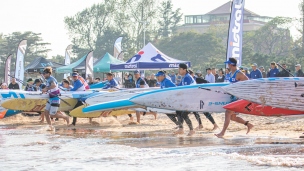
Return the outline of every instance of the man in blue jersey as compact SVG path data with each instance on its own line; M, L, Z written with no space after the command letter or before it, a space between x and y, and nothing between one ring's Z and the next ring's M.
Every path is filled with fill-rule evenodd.
M54 128L52 125L50 118L50 114L53 118L62 118L66 120L68 125L69 123L69 117L67 116L62 115L60 112L57 112L60 104L60 97L59 99L60 92L57 81L52 75L51 77L52 72L52 68L50 67L44 68L43 75L46 80L46 86L43 90L42 88L42 92L46 92L48 93L50 98L49 99L47 103L45 108L44 115L46 118L46 120L49 125L49 130L53 130ZM41 115L42 121L44 120L43 115Z
M215 135L220 138L224 136L227 129L230 123L230 120L243 124L246 126L247 126L247 135L253 127L253 125L248 122L250 121L246 121L239 117L237 117L237 115L234 111L226 110L225 115L225 120L223 128L221 132ZM237 60L234 58L229 58L229 60L224 63L229 65L228 66L231 72L230 73L229 82L231 83L235 83L239 81L244 81L248 80L248 77L241 71L237 69ZM232 97L233 100L238 100L234 97Z
M189 113L190 112L180 111L176 111L178 119L179 125L179 130L176 131L175 134L182 134L184 133L183 124L184 120L186 122L190 130L190 131L188 134L188 136L192 136L195 132L193 129L193 126L191 121L188 115ZM193 78L189 73L187 69L188 69L187 65L185 64L179 64L179 73L182 77L182 79L179 85L177 86L183 86L187 85L196 84L195 80Z
M119 89L120 87L118 83L114 78L114 77L113 73L108 73L106 74L108 82L106 83L105 87L102 88L105 89L109 89L114 88Z

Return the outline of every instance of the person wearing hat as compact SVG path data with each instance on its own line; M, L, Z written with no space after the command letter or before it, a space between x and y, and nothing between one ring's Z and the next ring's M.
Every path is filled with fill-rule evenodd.
M9 89L6 83L2 83L1 85L1 89L5 90Z
M41 114L41 122L43 122L45 117L47 122L49 126L49 130L54 130L54 128L51 121L50 116L53 118L62 118L66 120L68 126L69 124L69 118L68 116L64 116L61 112L58 112L58 109L60 104L60 100L59 95L60 95L60 91L58 87L58 83L56 79L52 76L52 68L50 67L46 67L43 71L43 75L46 80L46 87L41 91L49 94L49 99L46 104L45 111L44 109L44 114Z
M35 91L33 84L33 80L34 79L30 78L27 80L27 84L24 90L25 91Z
M295 65L295 69L296 71L295 76L298 77L304 77L304 74L302 70L301 71L301 66L302 65L299 64Z
M237 115L234 111L226 110L225 113L225 119L224 123L223 128L220 133L214 135L217 136L219 138L223 137L229 125L231 120L245 125L246 127L247 125L247 135L253 127L253 125L248 122L250 121L246 121L239 117ZM237 69L237 60L234 58L229 58L229 60L224 63L227 64L231 72L230 73L229 82L231 83L235 83L240 81L244 81L248 80L248 78L244 73ZM236 98L232 96L231 99L233 100L237 100Z
M260 70L262 74L262 78L266 78L267 76L267 75L263 66L260 66L259 69Z
M8 87L10 89L18 89L19 91L20 88L18 83L16 83L16 79L15 78L11 78L11 82Z
M186 122L190 130L190 131L188 134L188 136L192 136L195 132L193 129L193 126L191 121L188 115L189 115L190 112L180 111L176 111L176 112L178 118L179 126L179 130L176 131L175 134L182 134L184 133L183 124L184 120ZM179 65L179 73L182 77L182 79L179 85L177 86L183 86L187 85L196 84L195 80L193 78L189 73L187 69L188 69L187 65L182 63L180 64Z
M149 88L149 87L145 80L141 78L140 73L140 71L136 70L135 72L134 70L135 83L135 87L138 88Z
M252 67L252 71L250 73L249 77L250 79L254 79L263 78L261 71L258 69L257 68L258 65L255 63L254 63L250 66Z
M290 74L290 70L288 70L286 64L282 64L282 68L283 67L281 71L279 72L278 77L289 77L290 76L289 72Z
M207 68L206 70L207 74L205 77L205 81L206 80L210 83L215 83L215 77L212 73L212 72L211 68Z
M278 70L277 66L275 62L271 62L270 66L271 68L267 75L268 79L270 77L277 77L279 73L279 68Z
M107 73L106 75L108 82L104 85L106 86L102 88L105 89L110 89L114 88L119 89L120 87L118 83L114 78L114 74L112 73Z

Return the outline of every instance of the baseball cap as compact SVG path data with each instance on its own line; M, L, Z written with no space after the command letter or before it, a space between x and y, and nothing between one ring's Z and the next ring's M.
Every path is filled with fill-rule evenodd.
M78 73L74 72L75 73L72 73L73 78L74 76L78 76Z
M264 67L262 66L258 67L264 69Z
M234 58L229 58L229 60L223 63L235 65L237 64L237 60Z
M180 65L179 63L179 68L186 69L188 68L186 64L182 63Z
M254 67L253 66L257 67L258 65L255 63L254 63L250 66Z
M301 65L300 64L296 64L295 67L301 67Z
M28 82L32 82L33 80L34 79L30 78L26 81Z
M138 70L134 71L134 74L139 74L140 72L141 71Z
M156 77L161 76L165 76L165 73L163 71L159 71L159 72L155 74Z

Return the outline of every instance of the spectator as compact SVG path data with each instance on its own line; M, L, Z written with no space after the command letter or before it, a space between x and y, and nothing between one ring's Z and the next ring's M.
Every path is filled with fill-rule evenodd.
M230 70L231 69L227 68L225 70L225 82L229 82L230 74Z
M286 64L282 64L282 67L285 69L281 69L283 70L279 72L278 77L289 77L290 70L288 70Z
M262 74L262 77L265 78L267 77L267 75L263 66L262 66L259 68Z
M207 74L205 78L208 82L213 83L215 83L215 77L211 72L213 71L209 68L206 69L207 73Z
M135 83L134 82L133 75L131 74L129 74L128 77L130 84L129 82L129 87L127 88L135 88Z
M217 79L216 78L216 82L224 82L225 81L225 77L224 72L221 68L219 71L219 75Z
M296 71L295 76L298 77L304 77L304 74L302 70L301 71L301 66L302 65L298 64L296 65L295 66Z
M1 89L5 90L9 89L6 83L2 83L1 85Z
M95 79L95 83L99 83L101 81L100 77L96 77Z
M30 78L27 80L27 84L24 90L27 91L35 91L33 85L33 80L34 79Z
M196 78L202 78L202 72L199 70L197 70L195 74L196 76Z
M277 67L275 62L272 62L270 66L271 68L267 75L267 77L277 77L279 73L279 71Z
M88 85L90 85L94 84L93 79L94 78L90 75L88 75L87 80Z
M252 67L252 72L251 70L250 74L248 78L253 79L263 78L261 71L258 69L257 68L257 64L255 63L251 65Z
M248 70L248 68L244 67L245 68L241 71L244 73L245 73L245 75L249 78L250 78L250 74Z
M151 74L150 79L148 82L149 87L156 87L157 81L155 78L155 75L153 74Z
M181 74L180 76L178 72L176 75L176 85L178 85L181 81L182 77Z
M175 85L176 83L176 75L174 71L172 71L170 75L169 75L171 79L171 80Z
M216 73L216 69L215 68L211 68L213 69L211 70L213 75L214 75L215 79L216 81L219 75Z
M15 80L17 79L13 78L12 77L11 82L8 87L10 89L20 89L19 84L15 82L17 81Z
M34 82L34 83L33 87L34 91L42 91L42 88L43 90L46 86L46 85L42 83L40 79L36 79Z

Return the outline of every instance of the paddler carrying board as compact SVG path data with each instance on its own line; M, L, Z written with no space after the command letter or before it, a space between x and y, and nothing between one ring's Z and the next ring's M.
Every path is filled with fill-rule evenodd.
M247 135L253 127L253 125L248 122L250 121L246 121L239 117L237 117L237 115L234 111L226 110L225 115L225 119L223 128L221 132L217 134L214 134L218 137L221 138L224 136L227 129L230 123L230 120L243 124L246 126L247 126ZM234 58L229 58L229 60L224 63L227 64L228 64L228 68L230 69L229 78L229 82L231 83L235 83L239 81L244 81L248 80L248 78L244 73L237 69L237 60ZM231 98L232 102L237 100L238 99L233 96Z
M58 87L58 83L56 79L52 76L51 77L52 72L52 68L50 67L48 67L43 70L43 75L46 80L46 87L43 89L42 90L43 93L48 93L49 95L49 100L47 101L44 113L44 117L43 115L43 113L41 117L43 122L44 118L45 115L46 119L46 120L49 125L49 130L54 130L54 128L50 119L50 115L54 118L62 118L66 120L67 121L67 125L69 125L69 117L67 116L62 115L61 113L57 113L60 103L60 97L59 99L60 91Z

